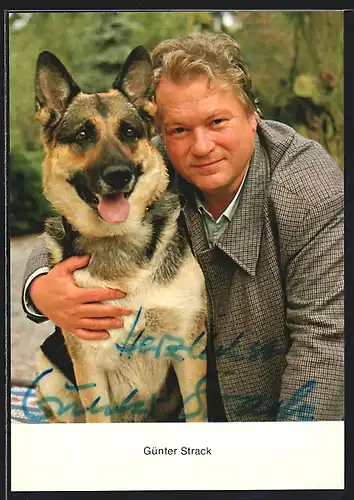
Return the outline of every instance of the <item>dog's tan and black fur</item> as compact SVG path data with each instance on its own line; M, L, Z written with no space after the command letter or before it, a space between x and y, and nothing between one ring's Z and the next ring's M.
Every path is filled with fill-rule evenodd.
M153 73L149 55L143 47L137 47L130 55L109 92L88 94L82 92L60 61L51 53L42 51L37 61L36 84L36 116L42 126L42 138L45 150L43 181L44 194L61 216L47 220L45 235L52 266L70 255L90 255L88 267L75 271L75 281L81 287L104 287L115 288L126 293L125 297L113 302L132 311L131 315L124 318L124 328L111 330L109 340L84 341L66 331L62 332L73 366L77 385L87 389L79 391L69 389L67 377L39 350L38 373L51 369L50 375L43 377L37 386L40 396L47 399L45 405L52 421L75 422L139 421L152 418L138 411L114 412L127 396L137 389L135 397L149 405L153 397L162 393L171 364L177 376L181 397L188 400L187 421L206 421L206 390L198 390L198 384L206 374L206 335L200 335L205 331L206 301L203 275L186 241L181 223L179 197L168 190L168 174L160 153L151 142L151 129L154 113L154 105L151 98ZM116 348L124 345L131 331L135 331L129 345L148 337L158 339L167 332L181 339L181 346L196 346L192 356L178 350L178 346L170 347L171 355L156 356L153 352L132 352L130 358ZM73 404L83 411L55 413L59 405L50 403L54 395L67 407ZM109 407L109 411L91 411L96 400L95 408ZM190 397L197 390L197 397Z

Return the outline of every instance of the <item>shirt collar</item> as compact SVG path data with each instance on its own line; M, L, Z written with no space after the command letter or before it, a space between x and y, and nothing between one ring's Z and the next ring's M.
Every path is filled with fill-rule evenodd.
M237 207L238 201L239 196L246 178L248 172L249 166L250 161L247 166L245 174L239 187L234 197L230 203L216 221L216 223L220 222L223 217L225 217L230 221L231 221L235 213ZM196 205L198 210L202 215L206 215L213 220L215 220L206 208L205 208L201 199L197 191L195 191L195 197Z

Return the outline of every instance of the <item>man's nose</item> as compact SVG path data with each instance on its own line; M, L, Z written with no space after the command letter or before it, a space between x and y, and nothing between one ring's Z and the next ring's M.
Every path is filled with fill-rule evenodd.
M199 128L194 130L193 137L193 142L191 150L192 154L196 156L206 156L214 149L215 145L210 133L211 132L205 129Z

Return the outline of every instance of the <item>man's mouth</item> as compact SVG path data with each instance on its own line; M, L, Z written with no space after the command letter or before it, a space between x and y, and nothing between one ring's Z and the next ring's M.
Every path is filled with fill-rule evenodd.
M201 168L210 167L215 165L221 161L223 160L221 159L218 160L210 161L198 164L193 164L192 167L195 168Z

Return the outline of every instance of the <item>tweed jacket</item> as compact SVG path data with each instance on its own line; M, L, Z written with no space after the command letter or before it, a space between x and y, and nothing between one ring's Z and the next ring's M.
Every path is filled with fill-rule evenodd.
M208 336L212 335L219 387L227 421L322 420L338 420L344 418L344 193L343 172L319 144L303 137L284 124L261 120L255 135L255 149L241 194L237 210L223 235L213 248L209 248L200 214L195 205L192 186L176 175L173 181L183 195L185 202L182 210L191 247L205 275L209 304ZM42 241L32 253L25 274L25 281L35 269L48 265Z

